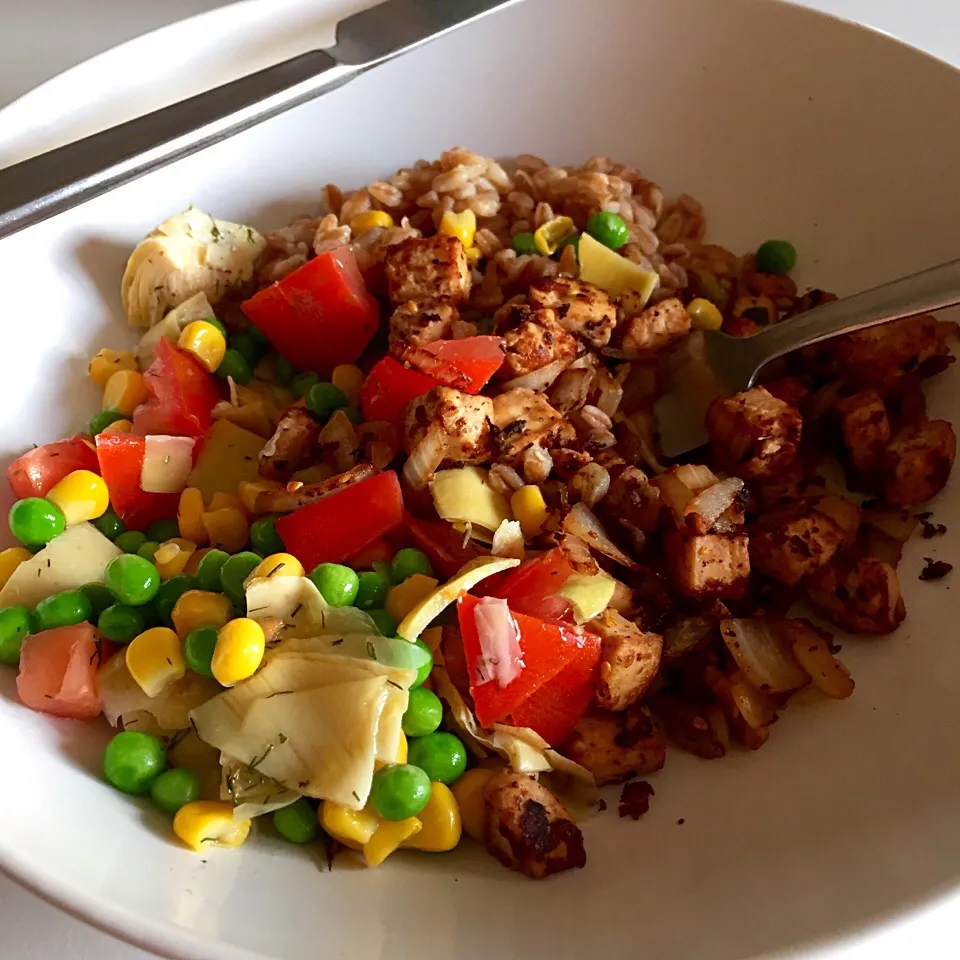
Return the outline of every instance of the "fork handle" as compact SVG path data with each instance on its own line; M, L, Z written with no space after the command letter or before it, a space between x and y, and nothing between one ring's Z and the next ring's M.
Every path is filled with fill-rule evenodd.
M774 325L744 342L752 342L756 352L756 371L771 361L796 350L836 336L894 320L931 312L960 303L960 259L949 262L845 298L828 303L792 318L787 322Z

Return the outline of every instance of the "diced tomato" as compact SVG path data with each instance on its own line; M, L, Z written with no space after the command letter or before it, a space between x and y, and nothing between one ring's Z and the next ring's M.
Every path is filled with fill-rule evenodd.
M163 337L155 347L153 361L143 375L149 396L146 402L137 407L133 415L134 432L141 435L175 435L202 438L213 423L212 410L220 398L215 379L196 359L172 345Z
M504 339L494 336L473 336L458 340L439 340L427 345L424 349L453 366L468 378L469 383L461 388L468 393L477 395L503 363L504 355Z
M102 433L96 436L97 456L101 474L107 485L111 505L129 529L141 530L154 521L177 516L179 493L147 493L140 488L141 474L146 445L146 438L132 434Z
M98 633L90 623L81 623L76 625L51 629L27 637L22 646L17 684L18 694L23 703L32 709L57 716L79 719L91 719L99 715L102 708L96 685L96 676L101 660Z
M427 554L436 573L448 578L457 573L466 563L483 554L473 543L463 546L463 534L454 530L450 523L441 520L433 521L417 518L405 510L403 520L403 526L415 546Z
M378 538L359 550L345 560L345 564L356 570L369 570L375 562L389 564L396 552L386 539Z
M372 368L361 389L360 404L366 421L385 421L395 424L399 423L404 409L411 400L424 394L437 385L436 380L417 370L407 367L392 357L386 355Z
M317 256L278 282L262 290L240 306L246 316L271 342L280 354L300 370L313 370L327 377L337 365L355 362L361 355L379 326L379 306L367 290L352 251L344 246Z
M547 620L565 619L572 609L570 601L556 595L574 571L563 551L559 548L553 548L540 556L528 561L505 575L503 579L491 585L486 591L487 595L503 598L507 600L511 610Z
M471 692L474 698L476 717L483 727L488 727L515 712L529 697L559 674L566 666L583 655L582 647L586 644L593 645L597 638L566 624L548 622L512 611L519 628L523 667L518 676L502 688L494 680L477 685L471 678ZM465 594L458 601L458 615L466 658L473 679L473 666L483 658L474 612L479 599Z
M11 464L7 469L8 482L17 498L44 497L51 488L68 474L76 470L98 471L97 457L90 441L78 436L42 445L27 452Z
M276 528L287 550L299 560L308 572L322 562L341 563L400 524L403 516L403 503L400 485L396 473L387 471L346 487L276 520Z

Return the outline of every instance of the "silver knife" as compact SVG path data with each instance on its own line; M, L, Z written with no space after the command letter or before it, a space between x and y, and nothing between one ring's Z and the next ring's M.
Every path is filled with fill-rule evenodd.
M335 45L325 50L314 50L153 112L0 170L0 239L53 216L242 131L342 85L362 73L520 0L389 0L345 19L337 25Z

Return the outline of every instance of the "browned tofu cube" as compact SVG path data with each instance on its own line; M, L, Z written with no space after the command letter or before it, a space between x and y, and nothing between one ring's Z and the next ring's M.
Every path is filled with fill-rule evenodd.
M555 311L559 322L564 329L598 349L605 347L609 342L616 323L616 307L607 293L588 283L573 279L559 277L541 279L531 284L529 296L531 304L535 307L549 308Z
M445 459L464 462L481 462L490 458L491 452L490 420L493 413L493 403L489 397L470 395L449 387L437 387L409 403L404 413L404 447L409 454L430 430L446 443Z
M638 626L612 609L608 610L587 624L587 629L601 638L602 650L596 689L596 702L603 708L614 711L625 710L644 695L658 672L663 648L663 638L658 634L641 631Z
M450 336L453 323L459 319L459 311L452 301L433 298L418 301L410 300L396 308L389 321L389 331L390 341L401 340L416 346L422 346Z
M930 499L942 490L948 480L956 454L957 442L954 430L949 422L942 420L927 420L915 426L902 429L893 439L884 455L883 465L885 498L896 506L908 506L922 503Z
M892 565L872 557L864 557L850 567L834 562L823 567L812 575L806 583L807 595L812 605L832 623L853 633L885 634L893 631L905 618L906 612L896 571Z
M731 535L712 534L692 536L672 531L664 535L668 570L675 591L687 597L717 597L734 598L742 596L747 590L750 572L750 562L748 538L745 534Z
M890 424L882 397L874 388L867 388L852 395L839 397L835 405L839 420L843 439L854 468L862 473L872 472L879 468L886 447L890 440L891 430Z
M666 740L646 708L638 704L625 711L614 713L601 710L590 710L578 723L574 733L564 746L562 752L573 761L583 766L592 773L598 785L619 782L654 772L663 766L666 752Z
M505 459L515 459L534 443L549 447L559 431L567 421L551 406L543 395L526 388L514 388L493 398L493 408L491 418L491 437L495 456Z
M428 238L409 238L387 249L385 268L390 301L396 306L411 300L444 299L457 303L467 300L471 290L472 278L465 250L460 240L454 237L439 234Z
M718 462L731 472L747 479L757 479L777 476L789 468L796 458L800 442L802 425L799 412L760 386L730 397L714 399L707 411L706 424L712 447Z
M630 317L621 322L619 329L621 336L621 348L628 359L634 360L648 357L688 334L691 328L691 320L682 302L676 298L669 298L646 308L639 316Z
M834 522L824 515L814 510L788 510L765 516L758 528L750 533L750 555L752 564L755 569L789 586L796 586L803 577L830 561L840 548L842 541L842 533Z
M503 324L498 322L497 329L503 328L505 347L505 360L498 373L499 378L509 380L533 372L557 361L569 363L576 357L578 350L576 339L561 326L554 311L549 309L534 309L522 304L510 305L509 321Z

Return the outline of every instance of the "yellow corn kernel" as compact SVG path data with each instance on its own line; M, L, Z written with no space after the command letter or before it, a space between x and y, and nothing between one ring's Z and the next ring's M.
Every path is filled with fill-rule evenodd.
M113 422L103 429L100 433L131 433L133 428L132 420L126 419L121 419Z
M222 594L199 590L187 590L179 597L171 614L174 628L181 639L185 639L187 635L195 629L202 626L213 626L220 629L230 621L233 615L233 609L230 600Z
M484 839L484 830L486 818L486 808L483 796L483 791L486 784L495 774L494 770L478 767L465 772L452 786L452 792L459 809L463 831L474 840L482 843Z
M356 403L359 398L361 388L365 378L360 368L353 364L341 364L334 368L331 375L331 383L342 392L350 403Z
M536 536L540 533L547 519L548 511L544 498L538 486L532 484L528 484L519 488L512 494L510 503L514 517L520 524L524 537L529 538Z
M250 820L234 819L232 804L216 801L195 801L186 804L180 808L174 816L173 827L175 835L194 851L201 852L212 846L235 848L241 846L250 833Z
M723 322L723 316L719 309L710 301L704 298L695 298L687 307L687 311L694 329L699 330L719 330Z
M198 545L206 544L208 540L208 535L202 519L205 507L202 491L195 487L186 487L181 493L178 506L177 517L179 529L181 536Z
M153 561L163 581L184 572L187 564L196 550L196 543L184 538L174 538L161 543L154 555Z
M430 852L447 852L458 846L462 833L462 822L459 806L452 790L443 783L435 782L431 784L431 794L428 803L417 815L422 827L421 831L410 837L403 845L412 848Z
M385 211L378 211L374 210L360 213L353 217L350 223L351 232L355 237L375 228L388 228L394 226L394 221L391 215Z
M181 332L178 341L179 348L193 355L209 372L214 372L218 368L224 357L227 347L226 340L222 333L215 325L203 320L195 320L186 325Z
M415 817L399 821L391 821L381 820L379 826L371 839L364 843L363 848L364 857L368 866L374 867L379 865L408 840L420 832L422 828L421 822Z
M257 509L256 504L257 496L262 492L282 490L283 484L276 481L263 480L259 481L240 481L238 488L239 499L247 512L254 515L265 512Z
M466 254L467 260L470 266L475 266L483 259L483 255L481 251L478 247L474 246L466 250Z
M545 256L550 256L557 250L561 242L567 238L575 230L575 224L571 218L564 216L558 216L549 220L534 232L534 241L538 251Z
M433 653L436 658L442 640L443 628L439 626L426 628L421 635L421 638Z
M214 678L222 685L228 687L252 676L260 666L265 652L265 634L260 624L253 620L245 617L231 620L220 629L212 660L211 667Z
M7 581L20 564L26 560L30 559L32 555L30 551L23 547L11 547L0 551L0 590L5 585Z
M249 526L245 514L239 509L232 506L219 509L205 511L202 515L202 522L211 546L233 554L239 551L246 545L249 537Z
M438 586L438 580L423 574L417 573L410 576L401 583L389 589L384 608L399 622Z
M108 381L104 389L102 409L117 412L128 418L132 415L136 407L146 401L148 395L144 376L135 370L124 369L113 374Z
M318 813L318 819L321 826L331 837L353 850L360 850L372 839L380 824L380 819L369 807L358 811L325 799L321 804Z
M102 477L88 470L76 470L64 477L47 493L46 498L60 508L64 515L67 525L93 520L103 515L109 505L109 492L106 484Z
M210 552L210 547L204 547L196 550L192 553L184 568L183 573L189 576L196 576L200 563L205 555Z
M233 508L243 511L243 504L239 496L222 491L215 491L208 504L208 510L217 510L227 508Z
M88 368L89 376L102 391L114 373L123 370L136 371L138 367L136 359L130 351L116 351L108 349L102 349L91 360Z
M403 764L407 763L408 757L408 742L406 736L401 729L399 736L396 764Z
M449 210L443 213L438 229L438 233L449 236L455 237L460 240L467 251L474 246L477 224L475 212L468 209L459 213Z
M245 584L255 579L271 579L275 577L303 577L305 574L303 566L297 558L287 553L277 553L268 556L252 571L245 582Z
M180 637L171 629L166 627L156 627L147 630L137 636L126 648L125 657L127 667L132 677L148 697L155 698L170 684L185 676L186 668L182 653Z

